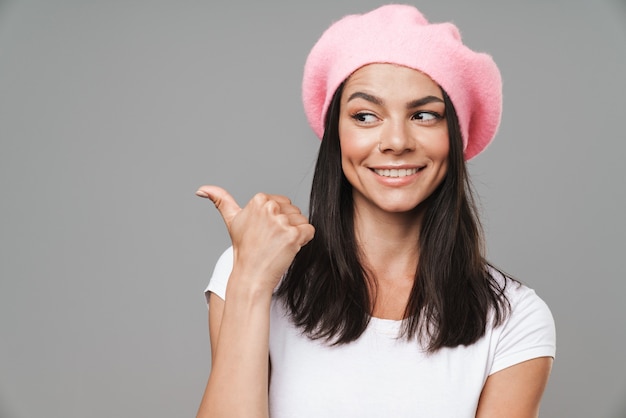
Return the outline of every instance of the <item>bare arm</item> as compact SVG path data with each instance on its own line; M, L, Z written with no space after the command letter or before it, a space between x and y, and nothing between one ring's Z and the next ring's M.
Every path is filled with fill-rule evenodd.
M224 301L218 296L212 293L209 296L209 316L208 320L210 341L211 346L212 362L213 363L216 350L219 333L221 325L224 307Z
M223 304L223 314L217 331L212 327L218 322L210 318L213 351L212 358L212 368L198 416L203 417L268 417L268 364L269 310L271 298L271 292L266 295L250 292L245 289L237 289L229 288L227 296L228 302ZM231 276L231 281L236 278Z
M538 418L540 402L548 380L553 361L552 357L540 357L520 363L497 372L489 376L482 391L477 410L476 418L496 418L500 417L515 418Z
M212 366L207 386L198 413L198 418L245 417L268 417L269 345L269 316L272 293L274 288L301 247L313 237L314 229L295 206L285 197L258 194L242 210L227 192L214 186L203 186L197 194L213 201L224 219L233 243L233 269L228 282L225 302L211 293L209 308L209 321L212 355Z

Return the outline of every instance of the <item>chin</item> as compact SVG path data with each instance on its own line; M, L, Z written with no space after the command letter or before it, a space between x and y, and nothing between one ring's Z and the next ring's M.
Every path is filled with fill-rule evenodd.
M390 213L402 214L415 213L419 212L421 207L422 207L421 203L412 202L408 203L400 203L400 202L393 204L389 204L388 202L385 204L379 205L379 208L385 212Z

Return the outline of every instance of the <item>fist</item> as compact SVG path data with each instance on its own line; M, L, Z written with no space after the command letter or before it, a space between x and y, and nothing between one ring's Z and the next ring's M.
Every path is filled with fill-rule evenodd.
M314 228L300 211L286 196L258 193L242 209L226 190L216 186L203 186L195 193L199 196L210 199L215 205L223 219L233 244L234 260L233 271L237 271L242 280L249 281L249 285L260 285L272 291L288 268L298 251L314 237Z

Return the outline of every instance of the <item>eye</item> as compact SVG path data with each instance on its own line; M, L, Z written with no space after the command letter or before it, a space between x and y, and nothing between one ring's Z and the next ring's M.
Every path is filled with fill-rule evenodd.
M370 124L376 122L378 119L374 114L365 112L359 112L352 115L351 116L355 121L361 124Z
M412 119L415 120L426 122L434 122L442 119L442 115L436 112L428 111L419 111L412 116Z

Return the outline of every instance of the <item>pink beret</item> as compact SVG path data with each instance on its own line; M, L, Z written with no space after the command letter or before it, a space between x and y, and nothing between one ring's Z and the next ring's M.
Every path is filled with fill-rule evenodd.
M360 67L373 63L391 63L415 69L428 75L445 90L454 105L459 121L464 144L465 158L469 159L480 153L491 141L495 135L500 122L502 106L502 83L500 73L491 56L473 51L463 45L459 31L452 23L430 24L415 7L407 5L385 5L368 13L346 16L329 27L313 47L306 61L303 79L303 100L306 116L316 135L322 139L326 113L332 98L339 85Z

